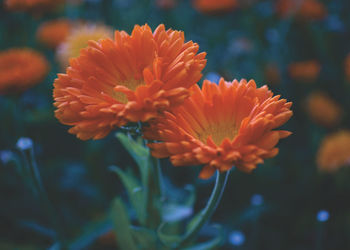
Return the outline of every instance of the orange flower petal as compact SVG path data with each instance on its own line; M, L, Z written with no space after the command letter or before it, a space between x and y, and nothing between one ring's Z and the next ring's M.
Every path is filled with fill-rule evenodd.
M200 178L203 179L209 179L214 174L216 169L215 168L208 165L204 166L199 175Z

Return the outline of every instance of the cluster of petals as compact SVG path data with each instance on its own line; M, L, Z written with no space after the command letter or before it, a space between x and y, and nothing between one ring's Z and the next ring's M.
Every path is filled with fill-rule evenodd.
M63 124L72 126L69 131L81 139L99 139L104 137L113 129L124 125L130 122L146 121L158 117L162 112L182 103L185 98L189 96L188 88L197 83L201 77L201 72L206 63L205 53L197 54L199 46L191 41L185 43L183 32L165 29L164 25L159 25L153 33L148 25L140 26L136 25L130 35L123 31L115 31L115 40L109 39L102 39L97 42L89 41L89 46L81 51L79 57L70 60L70 65L67 69L66 74L59 74L54 83L55 115Z
M73 24L71 28L67 37L60 44L57 50L56 56L59 63L62 69L68 68L70 58L78 57L80 53L80 50L88 46L88 41L90 40L97 41L104 38L113 38L113 29L110 27L103 24L77 22Z
M336 132L325 137L321 143L317 155L317 164L320 171L325 172L336 172L340 168L346 166L350 166L350 130L342 130L337 132Z
M250 172L255 169L257 164L262 163L264 159L274 157L278 152L276 145L280 139L289 136L290 132L282 130L273 130L285 123L292 115L290 108L292 103L273 95L266 86L258 88L253 80L247 82L246 80L227 82L221 79L218 85L205 79L201 90L197 85L191 87L192 94L182 105L176 108L171 112L165 112L165 115L152 122L144 131L144 137L154 141L149 144L153 156L159 158L169 157L174 166L205 165L200 174L200 178L210 178L217 169L222 172L227 171L234 166L245 172Z
M314 122L326 127L333 127L339 124L342 118L343 111L340 105L332 99L326 94L322 92L313 92L307 99L307 106L306 104L307 111L311 118Z
M193 5L195 9L202 13L209 14L215 14L229 12L236 8L238 5L238 1L236 0L193 0Z
M0 94L14 94L22 92L31 87L41 82L47 74L49 69L49 64L45 57L41 54L29 48L13 48L0 52Z
M36 36L39 42L48 47L54 49L59 45L66 39L69 34L72 25L71 24L69 20L65 19L56 19L58 20L53 20L44 22L40 25L37 31Z
M294 15L299 18L305 19L308 20L320 20L324 19L327 15L327 10L323 3L317 0L278 0L276 3L276 10L279 16L284 17L288 17Z
M49 11L53 10L63 3L66 0L5 0L4 3L7 9L14 11L29 11L38 12Z

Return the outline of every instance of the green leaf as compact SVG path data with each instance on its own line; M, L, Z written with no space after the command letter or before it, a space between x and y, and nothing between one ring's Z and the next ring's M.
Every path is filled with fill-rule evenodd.
M216 249L221 246L224 241L225 237L225 234L223 228L219 225L213 225L213 227L215 227L219 231L217 236L211 240L203 243L197 244L197 245L185 248L182 250L205 250Z
M185 189L186 192L188 192L188 194L186 199L183 205L190 207L194 207L193 206L195 202L196 194L195 189L193 185L186 185L184 189Z
M132 226L131 230L133 237L137 243L137 245L141 247L141 249L157 249L157 240L155 232L148 229L147 228Z
M171 223L165 222L160 225L157 231L158 238L159 238L164 245L172 248L176 246L181 240L181 236L177 233L173 231L177 231L178 225L178 223Z
M125 148L136 162L140 173L145 196L145 202L146 214L147 214L144 225L149 228L155 229L159 226L161 219L161 194L160 190L159 179L158 160L153 158L150 153L148 148L144 147L142 142L142 138L138 138L136 141L121 133L117 133L116 136Z
M104 234L112 230L112 224L110 220L105 218L104 219L94 222L89 223L88 225L84 226L84 232L76 239L70 244L69 245L68 249L77 250L82 249L86 249L98 238Z
M163 220L169 222L181 221L182 220L190 216L193 212L193 208L188 206L184 206L179 204L173 204L171 203L164 206L163 207Z
M141 225L145 224L146 215L145 196L142 188L139 183L136 179L131 173L127 173L122 170L119 167L115 166L110 166L109 169L113 172L117 174L120 178L123 184L126 188L131 205L132 205L136 212L139 221Z
M186 231L191 231L191 230L198 222L198 221L202 219L203 215L203 210L202 210L194 216L189 222L186 227Z
M148 158L150 154L149 149L143 146L142 138L138 139L138 141L136 141L122 133L116 133L117 138L129 153L136 163L139 169L141 176L142 183L147 187L148 169L147 171Z
M116 198L113 202L111 214L114 227L114 230L116 234L116 236L120 249L136 250L138 249L133 239L131 230L131 226L128 215L127 211L121 199L120 198Z
M146 182L147 182L147 189L145 190L146 194L146 205L147 209L148 219L146 224L148 228L154 229L158 228L159 224L161 223L162 213L162 206L161 202L162 199L160 183L161 174L159 170L159 160L155 159L149 154L147 167L148 175L147 173L148 178Z

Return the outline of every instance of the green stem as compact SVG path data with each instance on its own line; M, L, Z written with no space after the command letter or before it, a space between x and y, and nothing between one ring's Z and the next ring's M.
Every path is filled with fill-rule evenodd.
M13 131L13 137L16 138L20 137L20 136L22 132L22 128L23 127L19 126L23 124L22 116L20 115L23 115L20 109L20 96L16 95L11 95L10 98L11 112L12 110L11 117L12 115L10 122L12 129L9 129L9 131Z
M226 185L227 180L229 173L229 171L222 173L221 174L218 170L217 173L215 185L209 200L205 208L201 211L198 219L188 232L185 235L177 247L179 249L184 246L191 242L196 236L205 223L209 220L212 215L217 207L219 202L220 202L222 195Z
M155 158L153 158L154 160L154 166L155 164L154 173L154 177L155 195L159 198L163 197L162 196L162 177L160 164L160 160Z
M161 189L162 177L160 169L160 164L158 159L152 157L149 160L149 164L148 169L149 167L148 178L148 185L146 201L146 205L148 213L148 217L146 218L147 222L146 223L150 228L154 229L158 228L161 222L162 216L160 206L161 208L162 193Z
M26 160L27 168L28 173L32 181L34 187L34 191L42 203L50 218L57 234L57 240L60 244L61 249L66 249L66 244L64 234L64 229L60 221L57 216L55 209L48 197L48 195L45 189L41 179L39 169L38 169L34 155L33 147L31 147L22 150Z
M322 250L324 249L323 245L324 246L325 233L324 226L325 226L322 222L318 224L320 225L317 225L315 248L317 250Z

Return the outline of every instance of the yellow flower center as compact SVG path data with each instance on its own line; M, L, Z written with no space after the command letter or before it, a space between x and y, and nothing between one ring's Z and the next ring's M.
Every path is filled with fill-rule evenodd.
M118 85L120 85L124 86L133 91L135 91L138 86L143 85L145 84L143 80L138 80L131 78L133 79L129 79L123 82L118 83ZM125 104L128 102L128 98L127 97L124 93L120 92L118 92L114 91L113 96L116 100L124 104Z
M235 122L234 121L230 121L228 122L223 122L219 124L208 124L208 126L203 130L199 132L197 132L197 135L198 139L204 143L206 143L208 137L211 136L215 144L219 146L225 138L227 138L231 140L237 135L239 128Z
M91 26L93 27L83 27L82 26L81 31L76 32L75 36L70 37L70 39L68 45L69 53L69 57L78 57L80 54L81 49L85 48L88 46L88 42L89 40L98 41L99 39L103 39L109 37L110 37L109 30L101 28L101 29L95 28L97 27Z

